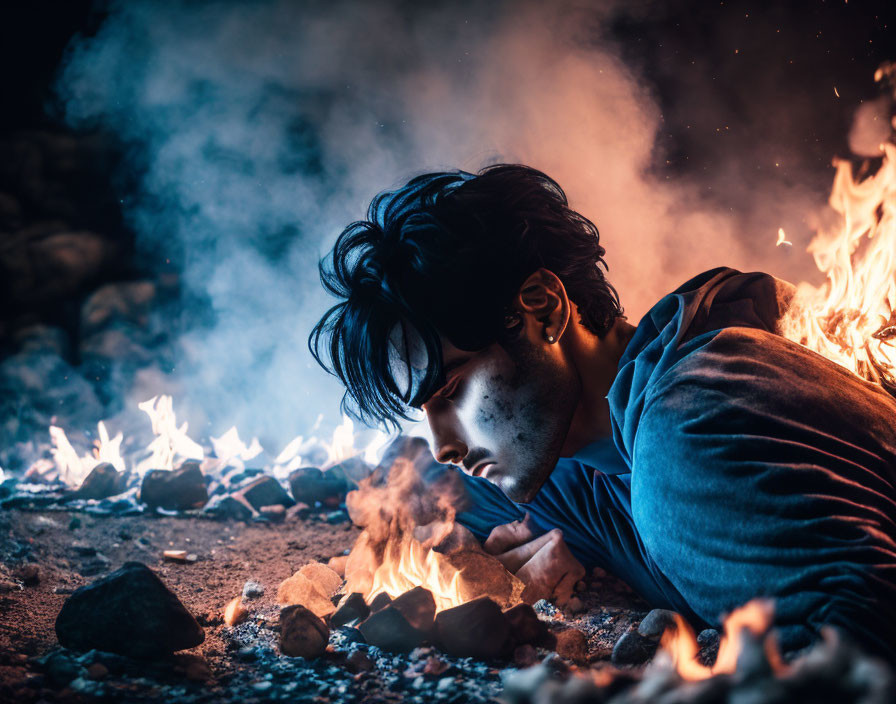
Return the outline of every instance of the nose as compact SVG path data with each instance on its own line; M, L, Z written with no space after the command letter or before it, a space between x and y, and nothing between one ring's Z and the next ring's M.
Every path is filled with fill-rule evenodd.
M444 464L448 463L460 465L469 451L462 426L451 404L427 404L424 408L432 435L434 444L433 453L437 461Z

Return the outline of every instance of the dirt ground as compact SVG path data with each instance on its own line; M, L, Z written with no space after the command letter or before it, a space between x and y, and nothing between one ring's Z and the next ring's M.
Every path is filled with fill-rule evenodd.
M0 512L0 700L95 699L87 694L49 689L33 660L58 646L53 621L69 593L132 560L142 561L157 573L205 628L205 642L187 653L202 656L211 671L204 686L210 700L246 700L235 688L226 697L220 689L222 682L235 683L235 673L260 667L240 658L238 634L221 623L221 612L227 603L241 592L245 581L258 581L265 589L264 595L249 604L251 612L259 614L260 624L277 613L276 592L279 583L309 561L324 561L349 549L359 531L348 522L334 525L312 518L279 523L245 523L192 517L130 516L99 516L67 511L25 511L16 509ZM564 619L588 634L590 660L608 660L613 643L647 611L622 584L605 578L598 593L592 588L582 593L577 615L549 611L545 618ZM499 671L459 662L455 670L458 683L465 677L483 677L486 693L499 690ZM177 563L163 559L163 550L180 549L196 555L195 563ZM29 563L38 566L38 583L23 587L22 568ZM407 666L393 659L386 664L390 670ZM359 696L358 701L381 700L381 696ZM218 682L218 696L214 696L208 682ZM184 670L184 662L172 665L175 674ZM330 676L318 669L315 673L325 682ZM258 635L258 627L239 636ZM252 684L253 672L247 673L244 681ZM207 700L184 696L183 701Z

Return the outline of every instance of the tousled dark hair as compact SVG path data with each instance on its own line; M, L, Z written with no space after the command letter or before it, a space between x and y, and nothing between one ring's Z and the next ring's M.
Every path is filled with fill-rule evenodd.
M328 291L341 300L322 317L309 336L309 347L317 362L340 379L346 388L342 409L362 422L395 424L443 384L440 334L462 350L478 350L501 340L506 330L505 317L524 280L541 267L550 270L563 282L570 300L577 304L584 327L602 338L622 313L617 293L603 275L606 267L596 225L570 208L562 188L543 172L521 165L502 164L485 168L477 174L460 171L431 173L415 177L402 187L377 195L368 207L367 220L352 223L340 234L330 255L320 262L321 282ZM417 383L401 387L395 377L393 362L395 328L415 332L428 360Z

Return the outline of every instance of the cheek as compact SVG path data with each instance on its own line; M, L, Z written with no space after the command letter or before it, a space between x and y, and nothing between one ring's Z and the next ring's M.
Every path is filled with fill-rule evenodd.
M492 447L503 442L522 440L518 436L515 440L513 435L520 435L520 427L524 421L526 403L519 390L510 384L504 374L497 373L484 376L471 384L465 400L460 405L459 414L474 443L487 447Z

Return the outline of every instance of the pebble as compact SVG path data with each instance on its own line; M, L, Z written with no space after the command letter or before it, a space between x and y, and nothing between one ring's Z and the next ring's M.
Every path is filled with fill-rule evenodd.
M645 617L638 626L638 634L646 638L653 640L659 640L667 629L672 629L676 628L676 613L672 611L663 609L652 609Z
M252 599L258 598L264 595L264 587L256 581L246 581L242 590L242 594L245 598Z
M657 643L642 636L635 630L629 630L620 637L612 650L611 661L614 665L623 666L641 665L652 657L657 647Z

